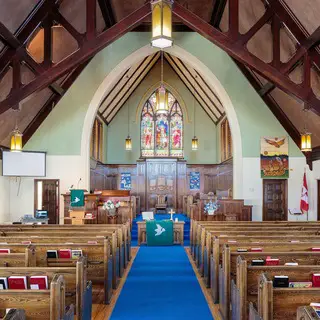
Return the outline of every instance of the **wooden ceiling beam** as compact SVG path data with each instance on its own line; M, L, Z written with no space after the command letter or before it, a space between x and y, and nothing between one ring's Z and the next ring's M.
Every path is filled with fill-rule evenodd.
M29 83L19 88L15 95L9 94L4 100L0 102L0 114L9 109L33 93L45 88L71 70L91 58L100 51L138 25L147 17L151 14L151 8L150 3L147 3L116 24L100 34L87 41L76 51L63 60L37 76Z
M311 110L320 115L320 100L302 85L296 84L287 76L271 65L264 62L249 52L245 46L235 45L235 39L229 37L228 34L224 34L178 3L176 1L173 7L173 14L195 31L219 47L232 57L249 67L276 85L287 93L294 95L309 105Z
M44 63L43 67L36 62L28 53L21 42L0 22L0 33L5 36L12 50L15 50L15 54L13 56L11 60L12 66L18 60L25 63L25 64L33 73L38 74L44 72L44 68L51 66L51 52L52 44L51 46L52 36L51 32L45 31L45 40L44 49L45 47L44 53L45 59ZM49 88L56 93L63 95L64 91L58 84L52 83ZM10 93L14 95L17 88ZM49 20L48 26L51 25ZM48 28L45 25L45 30ZM19 68L20 73L22 68ZM18 103L13 106L16 107Z
M53 0L41 0L35 7L29 15L15 33L14 35L21 45L25 45L29 38L30 38L34 31L51 11L58 5L59 1ZM0 75L6 70L17 50L11 48L7 48L3 50L3 51L0 57Z
M210 20L210 24L216 28L220 28L219 27L227 2L227 0L213 0L213 4L212 6L213 8Z
M116 24L116 19L112 5L110 0L98 0L99 6L106 25L106 28L109 28L115 24Z

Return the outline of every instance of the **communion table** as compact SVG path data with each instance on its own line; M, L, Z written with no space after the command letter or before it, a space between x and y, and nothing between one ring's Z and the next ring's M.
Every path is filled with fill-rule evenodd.
M173 244L179 244L183 245L184 243L184 226L185 222L183 221L174 221L173 224ZM138 245L145 244L147 240L147 230L146 221L139 221L137 222L138 230ZM160 220L160 222L166 221L164 220ZM160 229L158 233L162 232L161 231ZM158 221L156 220L151 220L154 221Z

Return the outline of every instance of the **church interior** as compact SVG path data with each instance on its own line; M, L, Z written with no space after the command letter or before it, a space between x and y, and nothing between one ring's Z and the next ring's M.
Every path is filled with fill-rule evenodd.
M320 4L317 0L12 0L0 2L0 319L22 320L183 319L247 320L320 319L320 26L319 22Z

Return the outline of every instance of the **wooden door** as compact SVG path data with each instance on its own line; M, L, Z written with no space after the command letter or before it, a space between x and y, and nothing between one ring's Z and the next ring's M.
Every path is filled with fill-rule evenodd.
M263 182L263 221L287 221L287 180L278 179L274 179L270 180L265 179Z
M35 180L35 210L44 210L48 211L49 224L59 224L59 180L51 179L45 180Z

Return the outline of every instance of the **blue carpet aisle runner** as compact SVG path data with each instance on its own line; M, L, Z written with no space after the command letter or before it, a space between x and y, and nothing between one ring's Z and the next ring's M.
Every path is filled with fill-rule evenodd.
M201 320L212 319L212 316L202 291L188 258L187 254L182 246L159 247L149 247L143 246L139 250L115 307L111 316L110 320L157 320L180 319Z
M184 230L184 246L190 246L190 219L184 214L174 214L172 219L178 218L179 221L185 221ZM138 215L136 219L133 220L132 229L132 246L137 246L138 230L136 221L142 221L142 214ZM170 219L170 214L155 214L155 219L161 220L166 219Z

